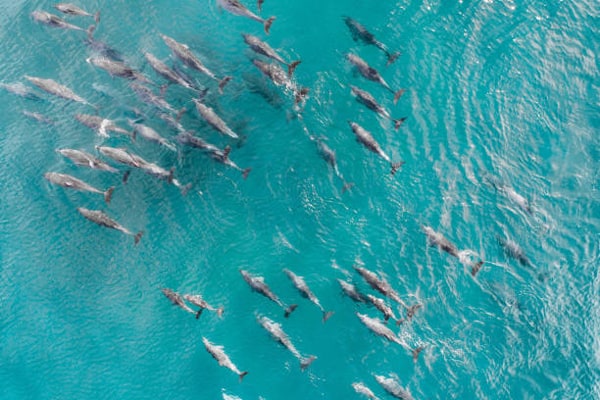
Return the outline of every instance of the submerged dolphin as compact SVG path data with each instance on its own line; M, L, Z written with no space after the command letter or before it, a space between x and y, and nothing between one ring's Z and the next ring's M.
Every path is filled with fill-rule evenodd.
M358 291L358 289L352 284L344 281L338 278L338 282L340 285L344 294L349 297L353 300L357 302L367 303L367 299L365 295Z
M119 171L104 162L91 154L84 151L73 149L58 149L57 152L74 162L76 165L98 170L107 171L113 173L118 173Z
M124 60L123 56L121 53L102 41L97 40L92 36L97 26L93 25L86 30L87 36L85 42L94 52L106 58L111 59L118 62L123 62Z
M389 112L378 103L371 94L355 86L350 85L351 93L356 99L360 103L364 105L371 110L386 118L394 123L394 127L397 131L400 126L406 119L406 117L401 118L397 119L392 118Z
M389 394L398 399L405 400L413 400L412 396L407 390L403 388L397 380L393 378L387 378L383 376L375 375L375 378L377 381Z
M378 155L389 163L391 164L391 175L394 175L397 171L404 163L404 161L393 163L390 158L381 148L370 132L365 129L361 126L354 122L348 121L351 128L356 137L357 141L369 150L374 153Z
M532 266L531 262L519 244L514 241L510 239L505 239L499 236L495 236L500 246L503 248L505 255L518 261L521 265L526 266Z
M133 121L129 121L130 126L133 128L132 137L135 140L138 135L148 140L159 144L169 149L169 150L176 151L176 147L152 128L148 126Z
M140 72L127 65L121 61L117 61L108 57L102 57L94 56L86 59L86 62L99 68L109 73L110 75L122 78L146 83L150 83L150 80Z
M219 317L222 317L224 311L223 307L215 308L209 304L203 299L201 295L195 294L197 295L188 294L184 294L183 298L190 303L200 308L196 313L196 319L198 319L202 313L204 309L216 312Z
M400 345L405 349L411 352L413 360L416 361L420 352L421 352L424 347L420 346L412 350L405 341L401 339L390 329L383 323L377 319L368 317L367 315L356 313L362 323L374 333L379 336L383 337L392 342L394 342Z
M171 83L175 83L185 88L197 91L200 90L192 86L184 79L178 74L164 63L150 53L147 52L144 54L146 59L152 68L160 75Z
M288 69L288 75L291 77L296 67L302 62L299 60L288 63L268 44L264 42L257 37L249 34L242 34L243 38L246 43L252 50L258 54L260 54L279 62L280 63L286 65Z
M265 32L268 34L271 26L276 17L272 16L266 20L256 15L249 10L238 0L217 0L217 4L221 6L224 9L235 15L242 16L246 17L263 24Z
M249 373L246 371L240 371L233 363L224 351L223 346L214 345L214 344L204 337L201 338L207 350L211 355L219 364L221 366L228 368L239 376L240 381L244 380L242 379Z
M400 298L398 294L385 279L379 277L373 272L363 267L355 266L353 267L369 285L374 289L378 291L385 296L397 302L405 308L408 309L408 307L404 301Z
M16 82L12 83L0 83L0 87L1 87L9 92L26 99L38 101L44 100L40 96L35 93L32 89L26 86L20 82Z
M303 357L293 344L286 333L283 330L280 324L275 322L267 317L263 316L257 315L257 321L265 330L271 334L274 339L280 343L285 347L300 361L302 370L306 369L316 358L315 356Z
M171 301L173 305L177 305L178 306L184 310L192 314L196 314L196 312L186 305L182 297L179 293L175 292L172 290L167 288L163 288L162 290L161 288L162 293Z
M25 75L25 78L38 87L43 90L50 94L69 100L81 103L90 106L95 107L87 101L81 97L75 94L72 90L65 86L58 83L51 79L47 79L29 76Z
M352 386L356 392L365 396L371 400L379 400L372 391L361 382L355 382L351 384L353 385Z
M383 299L377 297L367 293L367 297L370 303L381 312L383 313L386 323L390 318L396 321L396 325L400 325L403 321L403 320L396 317L391 307L387 305Z
M303 296L307 298L319 308L323 314L323 322L327 321L334 313L331 311L325 311L319 300L310 289L302 277L295 274L290 270L286 268L287 269L283 269L284 273L288 276L293 283L296 288L300 291Z
M91 210L81 207L76 209L87 219L101 226L120 231L123 233L134 237L135 244L137 245L143 234L143 230L135 234L130 231L111 218L106 214L99 210Z
M55 123L53 120L46 116L40 113L36 112L32 112L27 110L23 110L22 112L24 116L25 116L31 119L40 123L48 125L52 125Z
M481 260L472 263L469 258L470 254L474 253L470 250L463 250L459 251L458 248L440 233L433 230L433 228L424 225L422 228L426 235L430 246L434 246L456 258L462 263L466 265L471 264L471 273L474 277L479 272L484 262Z
M395 61L401 53L399 52L394 53L390 53L386 46L382 43L377 40L374 35L370 32L361 24L355 20L349 17L344 17L344 21L348 27L354 40L357 41L359 40L368 45L372 45L378 48L384 52L388 59L387 65L389 65Z
M69 3L58 3L53 6L54 8L63 13L68 15L79 16L87 16L92 17L93 15L77 6Z
M165 99L159 96L152 92L152 90L145 86L135 82L130 83L130 87L138 96L141 100L147 104L151 105L161 110L170 112L177 115L177 120L186 111L185 107L178 111L173 108Z
M257 292L268 298L283 308L285 312L284 316L287 318L297 307L297 305L293 304L288 307L278 298L264 282L264 277L253 276L244 270L239 270L243 278L252 289Z
M66 188L74 189L75 190L86 191L94 193L102 194L106 203L110 203L114 189L114 187L110 187L105 191L100 190L92 186L81 180L70 175L52 172L48 172L44 174L45 179L52 183L60 186Z
M394 105L406 90L402 89L394 91L389 85L382 77L377 70L371 67L361 58L355 54L349 53L347 56L348 61L356 67L363 77L367 79L378 83L391 92L394 96Z
M212 108L207 106L200 101L194 98L194 102L197 110L201 117L212 127L219 132L234 139L238 139L239 137L216 113Z

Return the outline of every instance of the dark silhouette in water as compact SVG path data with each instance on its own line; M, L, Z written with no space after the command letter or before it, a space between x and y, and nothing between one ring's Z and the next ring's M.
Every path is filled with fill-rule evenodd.
M388 66L392 63L400 56L400 52L391 53L384 44L378 41L372 33L367 30L364 26L355 20L347 16L343 17L344 21L348 27L352 36L355 41L361 41L367 45L372 45L378 48L384 52L388 59L387 64Z

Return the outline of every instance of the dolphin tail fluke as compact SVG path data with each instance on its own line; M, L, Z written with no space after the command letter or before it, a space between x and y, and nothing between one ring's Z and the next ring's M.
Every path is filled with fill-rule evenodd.
M94 15L94 20L97 25L100 21L100 11L97 11Z
M295 97L295 104L297 104L304 100L308 94L310 90L309 88L304 87L302 88L296 92Z
M195 318L198 319L199 319L199 318L201 315L204 309L202 308L200 308L195 314Z
M251 170L251 168L247 168L242 171L243 180L244 179L246 179Z
M276 18L277 17L273 16L269 18L264 22L264 29L267 35L269 34L269 31L271 26L273 22Z
M190 189L191 189L192 185L192 183L187 183L189 184L184 185L180 190L183 196L186 196Z
M310 356L306 358L303 358L301 361L301 370L303 371L311 365L314 360L318 357L314 356Z
M396 326L400 326L404 321L404 319L402 318L398 318L396 321Z
M131 140L135 142L137 138L137 133L136 129L133 129L131 133L130 134Z
M414 362L416 362L418 360L419 354L423 351L425 347L423 346L418 346L418 347L412 350L412 357Z
M418 309L422 308L422 304L418 303L407 308L407 319L410 320L412 319Z
M296 304L292 304L285 310L284 317L287 318L288 318L293 311L297 308L297 306Z
M298 60L293 62L288 65L288 75L290 78L293 74L298 65L301 63L301 60Z
M222 318L223 312L224 312L224 308L222 307L223 306L219 307L216 311L218 317Z
M179 122L183 114L188 110L184 107L178 111L176 117L176 122Z
M391 53L386 53L388 58L387 64L386 65L388 66L395 62L397 58L401 55L401 52L397 51L399 52Z
M396 130L398 130L401 125L407 118L408 117L401 117L403 118L395 119L393 120L394 124L395 131Z
M242 381L244 377L248 374L248 371L245 371L239 374L239 378L240 382Z
M126 184L129 178L131 171L132 170L127 170L123 175L122 179L122 183L125 184Z
M145 232L141 231L137 233L134 237L134 243L137 245L139 242L144 233Z
M404 94L405 90L406 89L400 89L394 93L394 101L393 99L394 104L396 104L401 96Z
M323 312L323 322L325 323L334 313L333 311L326 311L328 312Z
M96 29L96 25L90 25L87 29L86 31L88 40L92 41L93 39L93 34ZM89 58L87 59L89 60ZM87 62L89 63L89 61Z
M473 277L477 275L477 274L481 268L484 262L482 261L478 261L480 262L475 263L472 268L471 270L471 274Z
M114 186L109 188L104 192L104 199L107 204L110 204L115 187Z
M218 87L219 93L221 94L223 93L223 89L232 78L231 76L226 76L219 82Z
M342 188L342 193L344 193L349 190L354 186L354 183L350 182L345 182Z
M403 161L401 161L397 163L393 163L391 167L391 175L393 176L398 170L399 169L403 166L405 162Z

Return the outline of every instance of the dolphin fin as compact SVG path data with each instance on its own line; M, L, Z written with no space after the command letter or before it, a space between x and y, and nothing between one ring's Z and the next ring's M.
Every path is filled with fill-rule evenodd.
M247 168L243 170L242 173L243 178L246 179L248 175L251 170L251 168Z
M288 318L291 313L297 308L297 306L296 304L292 304L285 310L284 317L287 318Z
M335 313L332 311L328 311L323 313L323 322L325 322Z
M404 94L405 90L406 89L401 89L394 93L394 101L393 99L394 104L396 104L401 96Z
M401 161L397 163L392 163L391 170L391 174L392 176L396 173L398 169L400 169L405 162L403 161Z
M88 40L91 41L93 40L93 34L96 29L96 25L90 25L87 29L86 31ZM89 63L89 58L85 60Z
M293 74L296 68L301 62L301 60L298 60L293 62L289 64L288 65L288 75L290 78Z
M386 66L388 66L395 62L397 58L401 55L401 52L397 51L399 52L391 53L386 52L388 59Z
M221 94L223 93L223 89L232 78L231 76L226 76L219 82L218 87L220 95Z
M239 378L240 382L242 381L244 377L248 374L248 371L245 371L239 374Z
M401 117L403 118L395 119L393 120L394 124L395 131L396 130L398 130L401 125L407 118L408 117Z
M110 204L115 187L114 186L109 188L104 192L104 199L107 204Z
M416 362L418 360L419 354L423 351L425 347L423 346L418 346L418 347L412 350L412 357L414 362Z
M196 313L195 315L196 319L200 319L199 318L201 315L203 311L203 308L200 308Z
M145 232L141 231L137 233L134 237L134 243L137 245L139 242L144 233Z
M264 22L264 29L266 34L268 35L269 33L270 28L273 22L276 18L277 17L273 16L269 18Z
M122 181L124 185L125 184L126 184L129 178L131 171L132 170L127 170L123 175Z
M310 356L301 360L301 370L303 371L311 365L314 360L318 357L314 356Z
M168 183L171 184L173 183L175 167L171 167L169 171L169 174L167 180Z

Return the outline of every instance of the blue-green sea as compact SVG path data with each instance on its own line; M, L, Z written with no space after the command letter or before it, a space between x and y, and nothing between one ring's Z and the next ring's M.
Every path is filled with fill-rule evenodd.
M167 81L152 69L143 54L151 53L170 67L176 65L207 91L203 99L241 138L237 140L219 134L201 118L192 101L199 93L173 84L162 90L175 111L185 107L181 126L221 149L231 146L230 158L241 168L252 168L247 178L201 151L178 144L176 131L130 89L130 81L113 76L85 60L96 55L85 42L87 32L55 28L33 21L32 11L46 10L83 29L95 23L92 17L63 15L48 1L1 0L0 5L0 82L24 84L41 98L35 101L0 89L0 399L331 399L362 398L351 385L360 381L382 399L391 398L374 376L393 377L415 399L599 399L600 387L600 4L591 0L265 1L259 16L276 16L268 36L260 23L222 10L214 0L82 0L75 4L92 13L101 11L93 37L119 51L126 63L145 74L157 96ZM360 265L385 278L406 304L422 304L411 320L386 325L410 348L424 348L415 362L404 347L373 334L356 314L383 319L377 308L344 297L338 279L355 284L360 293L381 296L352 267ZM250 51L241 34L250 33L269 43L286 61L301 60L293 76L294 85L311 89L306 99L295 106L293 92L272 82L253 65L252 59L269 60ZM128 120L143 121L177 146L175 152L144 139L111 132L107 139L76 121L75 113L98 114L131 131ZM182 185L192 184L185 196L177 187L134 168L125 185L120 177L128 168L100 155L95 146L121 147L169 170ZM233 77L220 95L215 81L179 63L159 35L164 34L186 45L218 77ZM200 294L212 306L225 308L222 317L206 309L199 318L170 303L161 290ZM45 172L68 173L102 190L115 185L113 201L107 206L99 194L65 189L44 179ZM474 277L470 265L429 244L423 227L429 226L484 265ZM301 355L318 357L304 372L297 358L259 326L257 314L279 323ZM77 166L55 150L66 148L86 150L119 169L119 175ZM51 96L27 81L25 75L55 80L71 89L97 108ZM132 232L145 231L137 246L131 236L93 224L77 211L78 206L103 211ZM391 51L402 53L389 67L384 51L353 39L344 17L356 19ZM284 304L299 304L288 319L278 305L250 289L239 269L261 276ZM354 121L370 132L393 162L406 162L392 177L389 162L358 143L347 121ZM396 105L391 92L361 76L345 57L355 53L377 70L393 90L406 89ZM350 93L351 84L367 91L395 118L407 117L400 128L357 102ZM332 317L323 324L321 311L298 291L283 272L285 267L302 277ZM222 347L239 370L250 372L243 380L212 358L201 341L203 337ZM525 266L502 250L498 239L510 239L520 246L530 262ZM319 154L318 143L326 143L337 155L337 172ZM39 112L54 123L31 120L22 111ZM407 315L396 302L386 300L399 318ZM252 11L258 14L257 3L241 0ZM526 199L529 210L516 200Z

